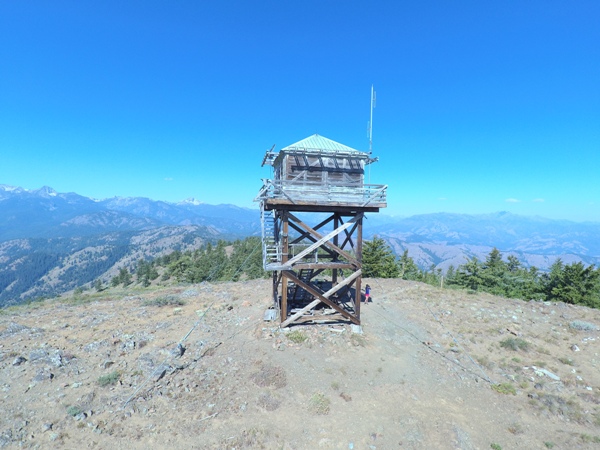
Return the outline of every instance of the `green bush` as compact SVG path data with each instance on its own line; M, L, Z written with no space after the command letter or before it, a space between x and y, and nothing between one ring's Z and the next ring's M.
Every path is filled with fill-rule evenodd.
M330 400L322 393L315 393L310 400L310 410L314 413L318 415L325 415L329 414L330 410Z
M167 306L181 306L185 305L185 301L182 299L174 295L168 295L146 300L143 302L143 306L156 306L160 307Z
M72 406L74 405L67 407L67 414L68 414L73 417L74 417L80 414L83 411L77 406Z
M109 374L101 376L98 379L98 384L103 387L116 384L119 380L121 375L118 371L114 371Z
M287 334L287 338L294 343L298 344L302 343L308 339L308 337L302 332L298 330L295 330Z
M504 383L496 384L492 385L492 389L499 393L501 393L507 395L509 394L516 395L516 390L514 386L510 383L506 382L508 383Z
M520 338L507 338L500 342L500 347L508 349L515 351L521 350L526 351L529 349L529 343L524 340Z

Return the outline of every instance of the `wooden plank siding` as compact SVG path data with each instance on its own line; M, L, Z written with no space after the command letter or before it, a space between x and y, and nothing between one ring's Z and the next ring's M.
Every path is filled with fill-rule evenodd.
M284 181L291 182L299 185L316 183L325 184L349 186L362 186L364 179L364 161L357 157L333 155L308 155L302 152L288 153L282 158L282 163L283 171L279 171L280 178L276 178Z

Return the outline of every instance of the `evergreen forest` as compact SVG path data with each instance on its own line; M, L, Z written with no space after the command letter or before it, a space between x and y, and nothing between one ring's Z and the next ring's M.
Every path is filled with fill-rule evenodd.
M473 292L484 292L509 298L519 298L525 300L554 301L600 308L600 270L591 265L587 266L580 262L565 264L558 257L548 272L543 272L534 267L524 267L513 254L505 258L495 247L482 262L474 257L456 268L452 266L444 273L433 265L427 269L421 269L409 255L407 249L398 258L383 238L375 237L370 241L365 241L363 248L363 275L367 278L395 278L417 281L445 288L463 289ZM197 283L205 281L234 281L266 277L270 274L263 270L261 240L257 236L229 243L222 240L193 251L176 251L151 261L139 260L132 270L121 268L118 275L112 278L111 284L115 286L136 283L147 286L159 278L164 281L171 279L187 283ZM103 287L98 280L95 286L99 291Z
M398 259L384 239L376 237L372 240L365 242L363 249L363 272L365 277L398 278L424 282L432 285L483 292L510 298L519 298L525 300L557 301L596 308L600 308L600 270L591 265L586 267L582 262L566 264L558 257L547 272L543 272L534 267L524 267L514 255L510 255L505 259L499 250L494 247L483 262L474 257L457 267L450 266L445 274L433 265L427 270L420 269L405 249Z
M149 261L140 259L131 270L123 267L119 269L119 273L109 282L113 287L120 285L126 286L135 282L146 287L159 278L163 281L174 279L179 282L188 283L200 283L206 281L237 281L243 279L253 279L265 277L269 274L263 270L261 238L255 237L250 237L243 240L236 240L232 244L220 239L216 244L208 243L200 249L185 251L176 250L168 254ZM98 290L104 288L99 280L93 286Z

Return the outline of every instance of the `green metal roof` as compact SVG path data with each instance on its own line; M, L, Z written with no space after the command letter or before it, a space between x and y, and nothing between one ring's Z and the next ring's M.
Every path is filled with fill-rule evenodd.
M313 135L286 147L281 150L284 151L306 151L329 152L336 153L334 152L354 153L358 155L365 153L347 146L317 134Z

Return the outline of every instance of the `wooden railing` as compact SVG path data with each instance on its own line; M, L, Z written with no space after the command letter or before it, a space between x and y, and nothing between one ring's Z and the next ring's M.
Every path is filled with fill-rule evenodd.
M263 185L254 201L260 201L272 199L280 199L289 202L293 204L310 202L321 203L346 203L357 204L361 206L378 206L385 205L387 201L387 185L361 184L349 184L347 185L304 182L297 182L263 179Z

